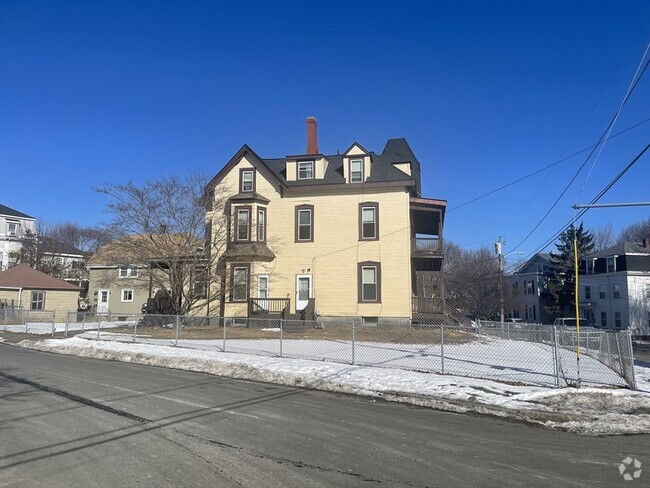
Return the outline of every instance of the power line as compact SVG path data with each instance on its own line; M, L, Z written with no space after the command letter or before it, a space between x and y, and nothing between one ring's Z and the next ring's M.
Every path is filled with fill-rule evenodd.
M609 184L590 201L590 205L594 204L608 192L622 177L650 148L650 143L610 182ZM578 221L591 208L585 208L581 210L567 223L549 239L526 257L528 259L545 248L552 243L564 232Z
M574 153L529 174L491 191L461 204L446 210L447 214L448 213L454 210L461 208L507 188L527 179L568 160L598 146L599 142ZM623 134L637 127L650 121L650 117L623 130L610 137L609 140L613 139L618 136Z
M542 217L539 221L520 243L512 249L515 250L521 246L539 227L545 220L571 186L596 150L596 149L603 141L611 129L618 117L621 111L631 96L637 86L639 81L644 74L650 62L650 56L639 74L637 70L638 75L627 92L622 102L617 109L610 122L597 143L575 173L571 179L553 203L549 209ZM646 50L640 63L642 63L648 51Z

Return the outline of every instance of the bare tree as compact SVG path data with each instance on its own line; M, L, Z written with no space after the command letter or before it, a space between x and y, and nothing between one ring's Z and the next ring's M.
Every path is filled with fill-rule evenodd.
M641 242L645 238L650 238L650 217L630 225L622 230L619 238L619 242Z
M592 231L593 240L594 248L594 253L611 247L616 244L616 237L611 224L607 224L596 229Z
M453 306L462 311L475 314L478 318L491 319L496 315L499 306L498 283L498 261L491 247L484 247L474 250L465 250L453 243L447 241L445 252L445 282L447 301Z
M201 174L193 173L186 177L171 176L145 182L140 185L130 182L123 184L108 184L96 190L110 198L108 209L113 218L107 230L117 238L113 243L103 248L106 259L114 264L139 264L144 279L148 279L153 286L161 290L171 290L171 298L176 313L185 314L194 308L201 301L214 299L219 293L218 287L209 285L213 256L218 256L225 241L226 225L220 226L217 230L206 226L205 214L207 202L203 190L207 179Z
M72 222L64 222L51 225L45 227L44 232L38 234L49 237L63 246L70 248L75 248L85 253L94 253L102 246L110 242L114 237L104 229L97 227L84 227Z

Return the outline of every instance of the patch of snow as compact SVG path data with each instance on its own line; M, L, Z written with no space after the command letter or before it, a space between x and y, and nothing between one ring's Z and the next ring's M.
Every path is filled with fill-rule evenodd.
M290 386L361 395L462 413L471 412L515 419L554 429L565 430L585 435L602 435L650 433L650 365L637 365L636 371L641 391L613 389L579 388L550 389L539 386L522 386L486 380L384 368L377 368L328 362L219 352L212 346L212 350L205 350L171 347L168 340L166 345L87 340L80 337L60 340L22 341L20 346L44 351L202 372L236 378L270 382Z

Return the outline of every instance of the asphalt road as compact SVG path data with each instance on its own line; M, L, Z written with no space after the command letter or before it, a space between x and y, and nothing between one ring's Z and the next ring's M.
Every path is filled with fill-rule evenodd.
M491 418L455 414L356 397L225 378L198 373L41 353L0 343L0 487L96 487L167 486L184 487L355 487L359 486L434 487L487 487L642 486L650 477L650 435L591 438L537 428ZM645 464L641 479L626 483L619 474L617 465L630 454Z

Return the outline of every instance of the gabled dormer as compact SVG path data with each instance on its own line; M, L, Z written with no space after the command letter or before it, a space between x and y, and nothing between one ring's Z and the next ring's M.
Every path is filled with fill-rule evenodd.
M346 184L354 184L363 183L367 181L371 174L372 160L370 153L359 144L355 142L342 156L343 164L343 173Z
M298 155L286 156L286 177L287 181L298 182L308 182L312 180L323 180L329 164L328 158L321 154L309 154L305 155Z
M315 117L308 117L306 122L307 126L307 153L304 155L298 155L286 156L285 161L285 176L287 181L303 182L307 183L313 180L323 180L329 164L328 160L324 155L320 154L318 148L317 123Z

